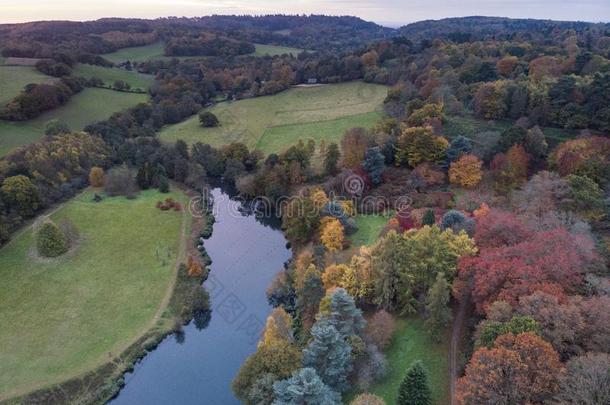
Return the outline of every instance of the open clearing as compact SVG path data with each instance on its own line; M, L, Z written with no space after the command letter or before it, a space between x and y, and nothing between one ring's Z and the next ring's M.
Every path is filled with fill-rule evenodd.
M186 196L178 192L163 195L155 190L142 191L134 201L122 197L106 198L98 204L92 201L93 191L88 191L78 196L52 215L56 223L65 217L72 221L80 235L76 250L56 259L41 260L32 255L33 237L31 229L26 230L0 250L1 270L0 303L0 399L21 392L54 384L92 369L116 355L141 334L154 317L173 279L173 271L180 239L183 212L161 211L155 207L156 201L171 197L180 200L185 207Z
M180 138L191 144L200 141L217 147L235 141L242 141L251 148L257 147L266 153L279 152L302 139L313 138L317 140L324 139L328 142L340 140L345 130L355 126L370 127L380 116L382 102L387 92L387 87L363 82L351 82L322 86L293 88L275 95L220 103L208 109L219 118L221 126L214 128L204 128L200 126L198 116L194 116L184 122L166 127L160 133L161 140L172 142Z
M448 367L449 331L439 344L434 343L424 329L424 322L417 318L408 318L406 319L397 319L397 328L391 346L385 353L389 363L389 373L383 380L370 386L369 392L380 396L389 404L396 404L399 386L407 369L414 360L422 360L428 370L429 378L433 399L437 405L449 404L449 380Z
M472 116L448 116L443 126L443 134L450 139L460 135L470 138L475 134L489 131L502 132L514 124L514 122L505 120L489 121L478 119ZM579 130L572 130L560 128L544 127L542 129L548 143L551 147L556 145L567 139L575 138L578 134Z
M378 238L381 231L388 222L391 217L389 216L370 214L372 215L366 215L360 214L355 217L355 221L358 228L357 232L349 237L352 242L352 246L356 247L373 244Z
M95 77L103 80L106 86L112 86L116 80L121 80L129 84L132 89L136 89L147 90L154 82L154 77L151 75L142 74L135 71L128 71L124 69L116 68L111 68L94 65L84 64L78 64L73 69L72 75L77 76L84 77L88 79Z
M150 60L167 59L171 59L176 58L181 60L190 59L195 59L204 58L201 56L185 56L177 57L165 56L164 51L164 46L162 42L158 42L150 45L136 47L124 48L111 53L100 55L113 63L119 63L127 61L136 62L142 62ZM302 51L301 49L279 46L259 44L255 44L256 51L251 55L258 56L272 56L286 54L291 54L295 56Z
M134 106L139 103L146 102L149 97L145 94L138 94L94 88L86 88L86 89L72 97L68 103L62 106L44 113L40 116L31 120L20 122L4 121L0 120L0 157L5 155L15 148L31 143L43 137L46 123L55 118L67 123L71 130L81 130L87 125L107 118L115 112Z
M0 108L6 104L19 94L27 84L36 83L36 84L55 80L54 78L43 74L37 71L34 67L26 66L7 66L0 66Z

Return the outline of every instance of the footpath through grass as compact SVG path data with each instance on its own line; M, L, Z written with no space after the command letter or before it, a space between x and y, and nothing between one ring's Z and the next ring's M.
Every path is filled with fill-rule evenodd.
M434 343L424 328L424 321L415 317L406 319L397 319L397 328L391 346L385 353L389 363L390 371L384 380L372 385L368 392L378 395L384 399L388 405L396 404L399 387L407 369L414 360L422 360L428 370L430 383L435 404L440 405L445 405L449 403L449 374L448 369L449 337L449 330L439 344Z
M0 157L5 155L15 148L31 143L43 137L46 123L53 119L58 119L66 123L74 131L82 130L88 124L108 118L114 113L148 100L147 94L139 94L113 91L105 89L87 88L72 97L67 104L44 113L35 119L21 122L6 121L0 120Z
M345 83L312 87L303 87L293 88L275 95L220 103L208 109L218 116L221 126L214 128L204 128L200 126L198 116L194 116L184 122L166 127L158 134L163 141L171 142L182 139L191 144L200 141L218 147L234 141L242 141L251 148L258 147L266 153L280 152L301 139L313 138L317 140L324 139L328 142L340 140L345 130L355 126L371 127L379 117L382 102L387 92L387 87L362 82Z
M31 229L25 231L0 250L0 350L0 400L15 394L54 384L83 373L110 360L141 334L153 318L170 285L180 240L183 212L161 211L154 206L157 201L170 197L180 200L185 207L186 196L179 192L162 194L154 190L142 191L134 201L122 197L106 198L98 203L92 202L93 192L87 191L69 202L51 217L58 223L63 218L69 218L80 234L76 249L56 259L42 259L37 257L33 249L34 241Z

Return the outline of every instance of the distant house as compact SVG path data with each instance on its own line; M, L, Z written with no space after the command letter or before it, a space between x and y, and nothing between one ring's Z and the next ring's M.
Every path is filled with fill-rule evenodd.
M307 84L314 85L312 84L317 84L317 79L315 78L309 78Z

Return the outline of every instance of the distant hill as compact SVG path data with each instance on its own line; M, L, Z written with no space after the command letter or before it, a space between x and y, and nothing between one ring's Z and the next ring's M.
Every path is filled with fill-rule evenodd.
M398 30L399 35L407 37L412 40L417 40L439 38L449 39L455 42L465 42L475 40L492 39L514 39L519 38L531 40L544 40L545 36L557 30L573 29L576 33L584 33L589 30L610 31L610 24L569 21L540 20L536 19L515 19L499 17L469 16L471 17L449 18L437 20L427 20L405 25Z

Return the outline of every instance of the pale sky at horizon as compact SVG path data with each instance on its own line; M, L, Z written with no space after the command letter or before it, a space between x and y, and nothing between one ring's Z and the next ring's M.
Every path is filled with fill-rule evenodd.
M496 16L519 18L536 18L560 20L575 20L597 22L610 22L610 0L462 0L294 0L290 1L272 0L105 0L98 2L89 2L81 0L0 0L0 23L5 23L47 20L92 20L104 17L122 17L153 18L171 16L185 16L189 17L216 14L309 14L352 15L381 24L396 26L426 19L435 19L475 15Z

